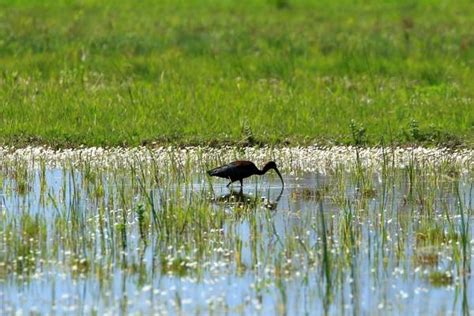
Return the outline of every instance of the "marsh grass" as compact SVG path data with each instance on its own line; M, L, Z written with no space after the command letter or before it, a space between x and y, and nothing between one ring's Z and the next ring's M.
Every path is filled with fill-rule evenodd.
M342 162L323 176L309 173L316 181L309 184L287 177L290 171L304 178L305 173L295 170L284 170L287 188L281 200L276 189L266 189L273 183L257 179L247 185L242 200L235 194L226 195L225 182L209 181L204 174L207 166L216 162L213 157L196 165L191 158L179 159L181 149L170 150L166 164L155 152L148 151L149 158L143 159L133 154L127 163L98 165L86 158L61 160L61 168L49 168L47 160L37 159L34 165L20 159L2 161L1 171L3 196L0 232L0 281L7 287L6 302L8 308L19 308L8 293L15 293L25 284L49 283L48 276L57 282L76 284L100 285L99 298L85 294L77 298L77 307L84 311L159 312L249 312L302 313L309 312L330 313L345 310L357 312L364 310L378 311L381 307L401 311L423 308L407 299L407 295L421 295L435 304L428 311L443 310L430 295L432 288L442 289L445 299L450 300L450 287L463 294L461 302L451 301L454 311L469 311L468 277L472 268L472 173L449 162L431 165L412 155L404 168L394 168L395 150L383 149L379 167L366 164L363 150L355 149L353 163ZM62 301L54 296L30 293L23 306L27 310L39 308L45 313L53 309L36 306L36 299L48 300L59 309ZM418 290L422 294L408 293L407 286ZM28 190L17 190L21 182L27 184ZM58 271L65 279L51 276ZM228 292L229 283L238 284ZM275 202L277 206L270 208L266 204ZM238 156L241 150L235 149L234 155ZM202 293L198 300L195 293Z

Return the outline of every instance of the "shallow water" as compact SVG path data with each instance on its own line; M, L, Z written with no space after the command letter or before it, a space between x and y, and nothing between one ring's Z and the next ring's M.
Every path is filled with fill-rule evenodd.
M64 163L60 166L45 162L33 165L4 160L0 173L1 224L0 229L0 301L3 314L39 312L45 314L70 312L83 313L206 314L210 312L236 314L378 314L456 314L473 311L474 283L471 274L473 267L474 199L472 173L458 165L420 168L371 168L346 162L350 167L308 172L307 163L301 163L301 168L287 166L282 169L286 187L282 192L279 178L273 174L247 179L241 193L237 184L231 189L226 187L227 181L206 177L202 166L191 163L186 172L171 163L163 170L146 165L130 168L120 166L110 169L84 164ZM140 221L139 204L143 209L143 217Z

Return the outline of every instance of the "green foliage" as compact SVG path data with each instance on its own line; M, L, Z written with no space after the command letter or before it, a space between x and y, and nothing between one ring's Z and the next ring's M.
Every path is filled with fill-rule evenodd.
M145 216L145 208L143 204L138 204L135 208L134 210L137 216L139 229L141 239L143 240L146 245L147 226L148 228L149 223L147 223L147 219Z
M356 146L360 146L365 144L367 143L367 139L366 130L364 127L360 126L353 120L351 120L350 125L351 132L353 144Z
M37 143L59 146L78 145L136 145L154 142L189 144L242 143L242 120L251 135L243 135L252 143L306 143L316 141L323 143L351 143L353 136L345 129L353 119L366 129L367 144L376 144L382 136L395 142L471 146L474 138L473 83L474 38L470 32L474 26L471 16L474 6L471 1L458 1L448 6L438 1L369 2L285 0L225 1L127 1L115 2L91 0L79 2L17 0L0 3L0 61L2 65L0 77L0 143L19 145Z

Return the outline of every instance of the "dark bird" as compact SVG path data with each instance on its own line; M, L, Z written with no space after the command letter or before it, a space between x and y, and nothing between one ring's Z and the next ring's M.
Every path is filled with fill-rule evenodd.
M227 187L233 182L240 181L241 186L243 186L243 179L249 177L253 175L262 175L271 169L274 169L280 178L283 186L284 187L283 179L274 161L268 162L260 171L255 165L255 164L249 161L235 161L226 165L207 171L207 173L211 176L219 177L229 179L230 181Z

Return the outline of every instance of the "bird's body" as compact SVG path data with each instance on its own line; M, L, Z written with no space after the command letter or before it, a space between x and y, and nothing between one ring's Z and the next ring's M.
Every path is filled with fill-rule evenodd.
M218 177L229 179L230 183L226 186L229 186L232 182L239 181L243 186L243 179L249 177L253 175L261 175L265 174L268 170L273 169L277 172L281 180L283 185L283 180L281 175L276 166L276 163L272 161L267 163L262 170L258 169L253 162L247 161L235 161L217 168L208 171L208 175Z

